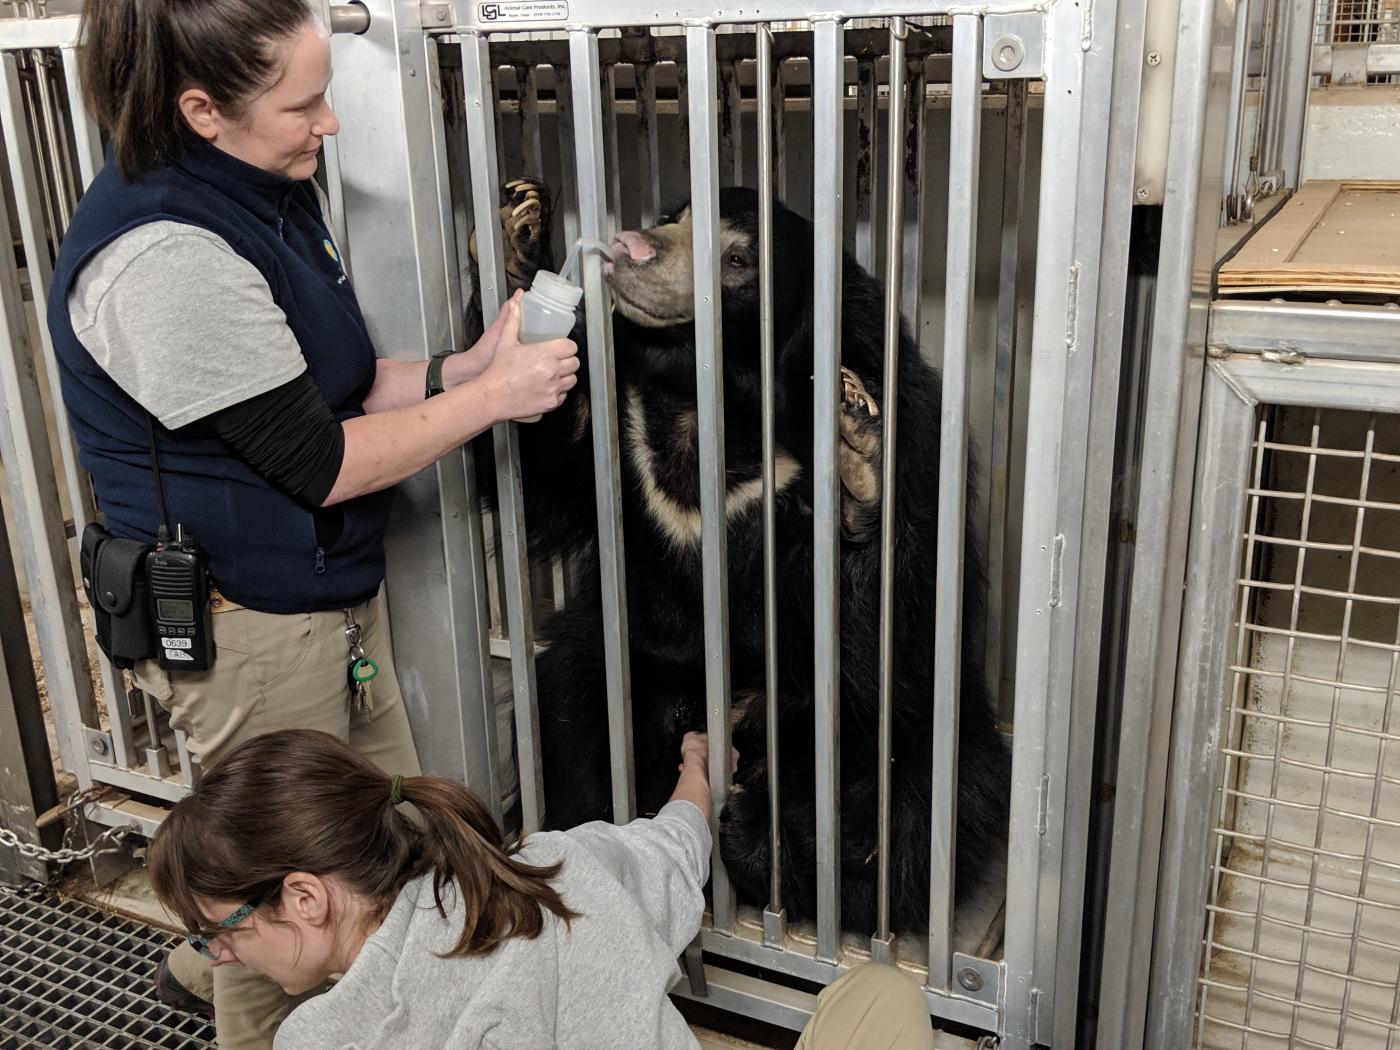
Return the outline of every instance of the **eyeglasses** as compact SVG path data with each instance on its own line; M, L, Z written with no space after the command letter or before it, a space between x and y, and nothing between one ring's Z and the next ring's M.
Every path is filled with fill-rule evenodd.
M212 934L206 935L191 933L187 935L187 942L201 954L212 960L217 960L220 956L211 946L211 942L219 934ZM252 905L245 903L224 919L215 924L222 929L227 929L235 927L249 917L254 910Z

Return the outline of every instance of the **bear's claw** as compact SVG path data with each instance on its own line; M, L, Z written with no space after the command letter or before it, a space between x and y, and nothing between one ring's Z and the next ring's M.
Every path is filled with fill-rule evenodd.
M842 366L842 402L838 418L841 439L838 448L838 468L842 485L841 514L843 537L852 542L865 542L873 538L879 527L879 510L882 484L881 471L882 458L881 453L882 427L879 404L857 374Z

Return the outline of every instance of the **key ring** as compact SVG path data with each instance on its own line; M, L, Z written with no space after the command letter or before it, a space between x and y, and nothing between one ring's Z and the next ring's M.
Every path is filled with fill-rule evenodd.
M356 660L351 669L351 677L357 683L363 684L372 681L379 672L378 664L370 658L362 656Z

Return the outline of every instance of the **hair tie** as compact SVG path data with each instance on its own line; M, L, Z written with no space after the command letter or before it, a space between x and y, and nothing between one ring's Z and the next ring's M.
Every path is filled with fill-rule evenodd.
M403 775L396 775L392 777L389 795L389 799L391 806L396 806L400 804L404 801L402 794L402 787L404 779Z

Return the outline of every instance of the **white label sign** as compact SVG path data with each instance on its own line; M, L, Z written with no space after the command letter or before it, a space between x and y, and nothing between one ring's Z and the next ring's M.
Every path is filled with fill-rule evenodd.
M567 0L492 0L478 4L479 19L484 22L566 22L569 17L569 5Z
M186 638L172 638L168 637L162 639L163 646L168 649L192 649L192 639Z

